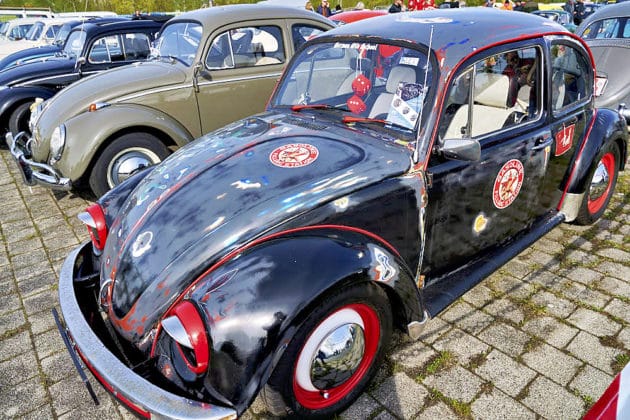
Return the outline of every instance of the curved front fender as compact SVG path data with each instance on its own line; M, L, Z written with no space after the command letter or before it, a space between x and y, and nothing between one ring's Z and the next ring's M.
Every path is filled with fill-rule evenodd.
M213 348L211 367L205 382L226 398L241 412L251 403L273 370L288 344L312 308L325 304L326 298L337 289L352 283L373 281L387 291L395 318L400 325L423 320L422 301L411 274L394 251L378 241L359 232L323 229L297 232L266 241L237 256L196 283L190 296L204 311Z
M2 124L6 124L10 116L9 112L13 109L16 104L26 101L32 102L37 98L48 99L56 93L48 89L33 87L9 87L0 91L0 121Z
M72 180L80 178L86 171L97 156L95 155L104 148L110 140L123 133L134 131L158 132L167 137L178 146L182 146L195 139L190 131L180 123L167 114L154 109L139 105L131 104L113 104L92 112L85 112L74 117L64 123L66 127L66 146L61 159L57 165L59 171Z

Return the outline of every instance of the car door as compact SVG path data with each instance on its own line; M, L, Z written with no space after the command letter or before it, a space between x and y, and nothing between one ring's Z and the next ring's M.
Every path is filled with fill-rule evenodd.
M422 272L433 277L452 270L478 257L491 248L504 243L517 233L525 229L543 213L538 198L546 170L552 138L548 127L544 124L542 78L543 46L539 44L513 48L492 49L492 55L481 56L475 62L462 70L449 87L439 122L438 140L470 138L479 141L482 157L477 161L458 161L435 154L430 158L427 173L429 179L426 242Z
M197 74L197 96L202 132L205 133L239 119L263 111L283 69L297 47L305 41L305 37L313 36L328 29L304 22L280 19L272 20L243 22L223 27L210 37L201 70Z

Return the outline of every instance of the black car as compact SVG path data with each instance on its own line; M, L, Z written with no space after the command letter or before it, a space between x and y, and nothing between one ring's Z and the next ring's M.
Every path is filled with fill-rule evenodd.
M30 105L38 98L47 99L66 86L84 77L112 68L128 64L148 58L151 45L164 22L160 20L130 20L100 24L86 23L73 29L67 39L61 54L53 59L40 62L29 63L0 72L0 131L10 131L16 134L21 131L29 131L28 122L30 115Z
M0 71L19 65L35 61L44 61L62 52L66 41L72 29L88 22L85 20L70 20L61 26L51 45L39 46L18 51L8 55L0 60ZM108 17L106 18L96 18L89 21L92 24L100 25L117 21L129 20L128 18L122 17Z

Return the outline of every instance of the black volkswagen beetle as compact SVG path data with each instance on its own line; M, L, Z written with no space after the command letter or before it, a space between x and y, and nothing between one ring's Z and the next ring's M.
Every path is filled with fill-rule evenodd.
M66 328L60 326L72 355L77 354L105 387L139 415L185 418L235 418L260 394L273 414L328 418L353 403L375 374L394 326L418 339L425 324L461 295L561 222L593 223L603 214L627 157L627 126L616 111L593 108L593 60L584 42L553 22L534 16L484 9L459 9L394 14L345 25L309 41L289 63L265 112L234 123L190 143L152 170L143 171L108 193L80 215L93 240L70 253L60 274L59 297Z

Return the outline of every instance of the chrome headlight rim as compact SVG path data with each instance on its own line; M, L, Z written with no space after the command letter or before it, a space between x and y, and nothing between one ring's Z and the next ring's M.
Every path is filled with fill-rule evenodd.
M63 152L65 146L66 136L66 129L64 124L61 124L53 130L50 141L50 158L49 163L52 165L59 161Z
M28 123L31 133L35 133L35 127L43 109L43 98L36 98L30 108L31 112L29 119L29 123Z

